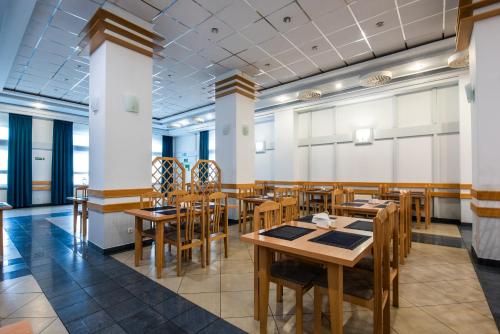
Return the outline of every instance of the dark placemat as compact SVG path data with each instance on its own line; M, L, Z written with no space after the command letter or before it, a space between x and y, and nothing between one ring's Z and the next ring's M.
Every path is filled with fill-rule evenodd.
M149 208L144 208L140 210L142 210L151 212L155 211L168 210L175 209L175 206L169 205L165 206Z
M346 203L342 203L342 206L349 206L356 207L360 207L364 205L364 203L354 202L348 202Z
M387 207L389 205L387 204L382 204L375 206L375 208L379 208L383 209Z
M367 231L373 232L373 223L369 221L366 221L358 220L346 226L345 228L352 229Z
M178 212L177 211L176 209L167 209L169 210L157 211L156 212L156 213L164 215L174 215ZM180 212L182 213L186 212L186 210L185 208L181 208Z
M366 199L355 199L354 202L363 203L367 203L370 201Z
M285 225L279 227L262 232L260 235L282 239L290 241L294 240L314 231L314 229L303 228L294 226Z
M350 233L337 231L330 231L320 236L310 239L309 241L336 247L353 250L365 241L371 238L368 236Z
M297 219L297 221L302 222L308 223L312 223L313 215L306 215L308 216L304 216Z

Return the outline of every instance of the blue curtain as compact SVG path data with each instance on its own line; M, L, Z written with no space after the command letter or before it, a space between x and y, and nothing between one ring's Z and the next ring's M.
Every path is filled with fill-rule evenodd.
M171 136L162 136L162 157L173 157L173 137Z
M17 208L28 207L32 205L32 117L23 115L9 114L9 128L8 151L8 181L7 199L8 203Z
M59 205L68 203L67 198L73 195L73 123L59 120L54 120L53 131L52 159L51 198L52 204Z
M208 160L209 158L209 131L201 131L200 134L199 156L199 159L204 160Z

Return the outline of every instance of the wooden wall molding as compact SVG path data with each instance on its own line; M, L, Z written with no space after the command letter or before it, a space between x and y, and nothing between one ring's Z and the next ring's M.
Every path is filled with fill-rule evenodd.
M32 190L35 191L47 191L51 190L51 181L32 181Z
M500 208L493 208L477 206L473 203L471 203L471 209L478 217L493 218L500 218Z
M471 196L476 199L478 200L489 201L500 201L500 191L488 190L481 190L471 189Z
M132 209L136 209L140 208L140 202L119 203L109 204L99 204L91 202L88 202L87 205L89 210L102 213L107 213L122 212L126 210Z
M88 196L100 198L112 198L133 197L137 197L145 193L149 192L153 190L152 188L135 188L133 189L116 189L106 190L88 189Z
M493 9L485 12L474 15L474 10L486 7L500 2L500 0L484 0L473 3L469 1L460 2L460 6L458 12L456 32L457 35L456 40L456 50L461 51L465 50L469 47L474 24L479 21L491 18L500 15L500 8Z

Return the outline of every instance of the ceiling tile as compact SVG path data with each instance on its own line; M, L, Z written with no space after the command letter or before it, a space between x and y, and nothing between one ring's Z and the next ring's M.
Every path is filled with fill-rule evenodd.
M310 22L306 24L298 27L286 33L285 32L285 37L289 40L296 45L300 45L309 40L314 39L321 37L321 34L314 24Z
M43 38L40 42L37 50L47 52L45 53L55 54L61 56L65 58L74 53L74 50L70 48L71 47L61 44L57 43L53 41Z
M350 6L354 14L358 21L366 20L371 17L381 13L395 8L395 0L359 0L351 3Z
M404 26L405 33L407 45L410 47L418 45L435 40L442 38L442 15L438 14L427 18Z
M229 69L235 69L247 66L249 64L236 56L232 56L219 62L219 64Z
M397 28L392 30L381 33L368 38L373 51L377 57L382 56L386 54L393 53L405 49L405 44L402 33L401 28Z
M253 76L259 73L261 71L258 68L252 65L248 65L241 68L240 69L241 71L250 76Z
M435 14L442 13L443 9L443 2L434 0L421 0L401 7L399 9L401 17L403 24L407 24L424 18Z
M334 50L330 50L332 51L327 51L317 55L312 56L311 59L319 66L321 70L326 71L336 68L345 66L345 64L339 56Z
M191 30L178 39L177 38L176 43L181 45L195 52L207 47L211 44L209 40L202 36L196 31L195 30Z
M169 6L175 1L173 0L142 0L144 1L157 9L161 11L162 11Z
M209 11L213 13L215 13L230 5L234 0L196 0L199 4Z
M304 55L295 48L293 48L289 50L277 55L275 55L276 60L277 59L284 64L290 64L298 61L303 59Z
M256 66L256 67L265 72L267 72L278 68L282 66L283 65L276 60L277 59L271 58L265 58L261 60L260 60L253 64Z
M198 69L204 69L212 63L210 60L199 55L194 55L184 60L183 63L187 64L194 67Z
M262 43L259 46L261 47L267 52L272 55L278 54L283 52L292 48L293 46L290 42L283 37L281 36L276 36L276 37L272 39Z
M316 24L321 31L326 35L333 33L333 32L341 30L356 24L356 22L347 8L348 7L343 7L333 12L326 15L315 21Z
M256 9L264 16L266 16L292 2L292 0L275 0L271 1L267 0L248 0L251 5Z
M368 52L370 52L370 49L364 39L344 46L340 48L338 48L339 53L341 54L343 58L347 60L357 55L362 54Z
M360 22L361 29L362 29L366 36L372 36L378 33L380 33L400 26L399 18L396 10L394 9L378 15L364 21ZM377 25L381 25L380 27Z
M268 57L268 55L258 47L254 46L238 54L238 58L239 57L243 59L247 62L251 64Z
M296 74L295 74L287 68L285 67L281 67L267 73L276 79L281 82L288 82L294 80L298 78Z
M281 32L286 32L290 30L303 25L309 22L309 18L305 14L303 10L294 2L268 16L267 18L272 25ZM284 17L290 17L290 22L288 23L284 22Z
M51 21L51 25L61 28L63 30L68 31L75 34L79 34L82 30L86 23L86 21L66 13L60 10L58 10Z
M37 2L33 10L31 17L31 22L35 21L38 23L44 24L45 25L48 21L55 9L55 5L50 5L44 4L40 2Z
M327 36L327 37L334 46L338 48L346 44L354 42L363 39L362 33L361 33L360 29L356 26L351 26L349 27L344 29L336 32Z
M208 39L213 42L216 42L232 34L234 30L226 24L214 16L213 16L198 26L196 29L200 34ZM217 31L215 34L213 31L215 27Z
M330 12L337 10L346 6L345 2L342 0L297 0L301 6L306 12L313 20L317 19L325 15Z
M458 0L445 0L445 9L447 10L454 9L458 7L458 2L459 4Z
M235 54L240 52L246 50L252 46L252 43L246 39L246 38L238 33L236 33L218 42L218 45Z
M216 16L233 28L234 30L238 31L250 24L255 22L261 18L254 9L249 6L244 2L240 0L235 0L232 4L221 11Z
M176 73L176 76L168 77L173 80L177 79L174 77L180 78L188 76L197 71L199 70L189 65L179 62L172 66L170 69L172 72Z
M179 61L180 61L186 58L192 54L193 54L193 52L187 49L182 46L175 43L172 43L165 47L163 51L164 54Z
M260 86L266 88L278 85L279 83L277 80L268 75L264 73L260 73L262 74L257 75L254 77L254 81Z
M89 0L63 0L59 8L65 11L82 18L88 21L94 14L99 7L99 5Z
M453 9L448 11L445 13L445 29L444 34L445 32L445 37L449 37L455 35L456 33L455 29L456 27L457 14L458 10L457 9Z
M177 0L166 12L167 15L175 18L182 23L190 27L193 27L199 24L208 18L211 14L206 10L191 0Z
M80 41L81 39L82 38L74 34L72 34L66 31L52 26L48 26L46 31L43 37L46 39L53 41L70 46L77 46Z
M164 45L165 45L173 41L180 36L187 32L189 29L185 26L177 22L170 17L166 16L167 15L163 15L156 20L155 19L154 30L159 33L165 38Z
M277 31L264 19L262 19L244 29L240 32L256 44L263 42L272 38L277 35Z
M116 0L115 3L122 8L140 18L147 21L151 22L154 17L161 13L156 9L148 4L142 1L130 0Z
M213 64L213 65L207 68L206 71L206 72L211 74L217 77L229 71L230 70L226 68L221 65L217 64Z
M318 68L312 63L309 60L305 59L287 66L293 71L300 77L306 77L320 72Z
M312 56L332 49L331 46L325 38L321 37L320 38L310 41L298 47L303 52L308 56Z
M216 45L212 45L204 49L200 54L200 55L206 58L215 63L220 61L223 59L228 58L232 54L227 51Z
M356 55L345 60L349 65L351 65L365 61L366 61L373 58L373 53L371 52L367 52L365 53Z

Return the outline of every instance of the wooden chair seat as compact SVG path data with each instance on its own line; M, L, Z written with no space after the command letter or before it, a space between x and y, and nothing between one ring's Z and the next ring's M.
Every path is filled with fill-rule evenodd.
M344 288L344 300L349 301L348 296L351 296L366 300L370 300L374 297L373 282L373 276L372 272L355 270L350 268L344 268L343 274ZM325 289L329 288L328 287L326 270L323 273L315 277L313 281L314 285L319 286Z
M202 243L202 241L201 236L196 237L189 240L187 240L182 234L180 238L181 242L185 242L188 241L193 244L197 244ZM165 235L165 239L168 241L175 242L177 241L177 232L170 232Z
M280 260L272 263L270 271L271 277L289 281L290 282L300 285L304 288L308 287L312 287L312 282L319 272L321 272L321 267L309 264L299 261L291 259L284 260Z

